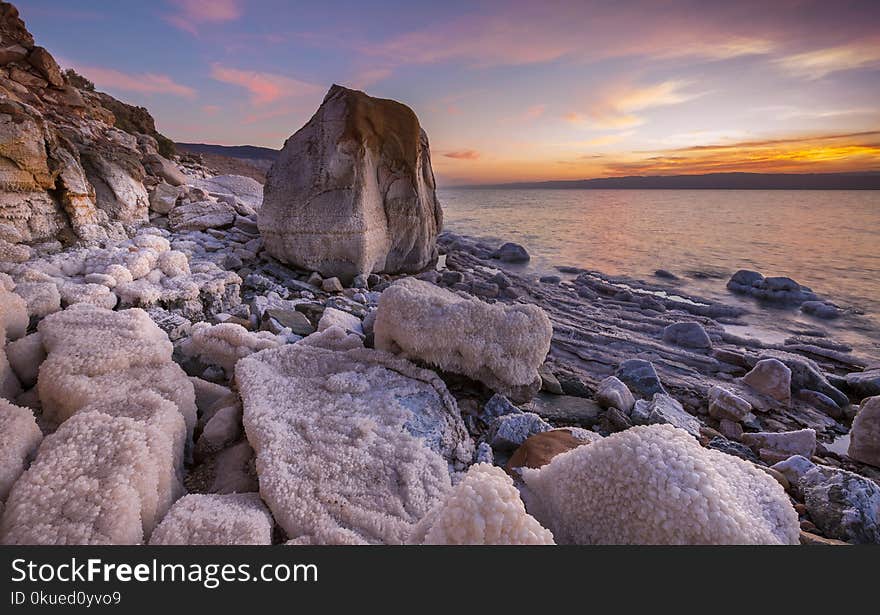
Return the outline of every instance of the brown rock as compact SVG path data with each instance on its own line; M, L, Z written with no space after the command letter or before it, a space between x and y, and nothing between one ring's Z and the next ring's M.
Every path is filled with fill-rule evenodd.
M844 546L849 545L849 543L839 540L823 537L808 531L801 530L800 535L800 545L817 546Z
M37 46L33 49L28 56L27 60L53 87L62 88L65 84L60 68L52 55L45 49L45 48Z
M574 436L571 428L560 428L532 435L518 448L510 458L505 468L509 473L513 474L513 470L520 467L539 468L548 463L557 455L602 438L597 434L578 428L576 433L581 437Z
M28 54L27 49L17 44L5 45L7 46L0 47L0 65L5 65L9 63L23 60Z
M48 87L49 83L44 79L30 72L14 67L10 68L10 78L14 81L31 89L40 89Z

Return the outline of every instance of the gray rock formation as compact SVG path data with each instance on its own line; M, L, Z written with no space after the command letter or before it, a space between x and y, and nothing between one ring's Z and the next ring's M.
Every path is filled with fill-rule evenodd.
M312 120L287 140L278 160L268 172L259 224L267 250L275 257L289 264L349 280L359 274L373 272L415 272L437 260L436 237L442 225L442 211L436 198L427 137L412 110L396 101L373 98L363 93L333 85Z

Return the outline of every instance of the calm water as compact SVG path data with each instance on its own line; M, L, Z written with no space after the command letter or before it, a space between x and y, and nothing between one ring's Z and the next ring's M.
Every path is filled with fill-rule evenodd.
M533 257L532 269L550 271L555 265L570 265L655 281L651 274L660 267L681 276L684 287L691 292L729 299L724 286L729 276L739 268L754 269L766 275L788 275L835 303L865 312L859 323L848 319L827 327L860 329L876 343L880 335L880 191L550 190L487 190L445 189L438 193L445 211L445 228L456 232L523 243Z

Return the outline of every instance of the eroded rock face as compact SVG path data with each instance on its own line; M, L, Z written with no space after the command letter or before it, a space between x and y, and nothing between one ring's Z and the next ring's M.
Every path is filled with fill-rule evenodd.
M268 173L259 225L267 250L279 260L329 276L348 278L368 272L415 272L437 260L436 237L442 225L442 212L436 197L427 136L411 109L395 101L373 98L363 93L334 85L311 120L287 140L279 158Z
M148 175L164 176L143 167L145 162L158 160L173 170L175 166L158 154L159 140L170 143L156 131L152 118L146 110L128 105L97 91L83 77L64 75L49 51L36 45L13 5L0 1L0 172L0 239L12 243L58 240L65 244L123 239L132 226L148 221L148 199L145 183Z

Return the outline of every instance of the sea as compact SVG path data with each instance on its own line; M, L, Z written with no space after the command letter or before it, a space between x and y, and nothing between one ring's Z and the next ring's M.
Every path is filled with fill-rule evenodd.
M674 284L685 292L744 306L751 311L747 330L736 330L770 343L779 343L802 328L819 329L880 361L880 191L692 190L492 189L450 188L437 191L444 211L444 229L496 241L514 241L526 247L532 258L526 269L537 274L555 272L556 266L567 265L659 283L653 272L664 268L680 278ZM847 311L847 316L835 321L822 321L793 309L770 306L728 292L725 285L730 276L739 269L752 269L768 276L789 276Z

